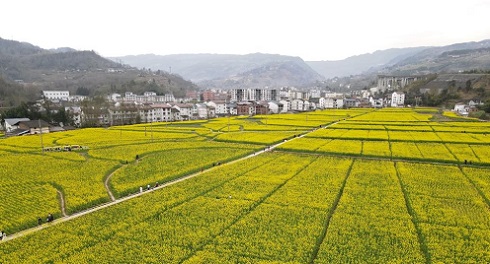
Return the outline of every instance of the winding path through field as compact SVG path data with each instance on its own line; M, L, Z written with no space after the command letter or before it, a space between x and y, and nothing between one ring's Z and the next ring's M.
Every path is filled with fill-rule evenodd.
M60 202L60 206L62 215L65 217L67 216L65 208L66 207L65 205L65 201L63 193L59 190L57 190L58 196L59 194Z
M111 174L107 176L106 180L104 181L104 185L107 192L111 200L111 201L115 201L116 200L109 187L109 181L112 176L115 172L121 168L121 167L119 168L111 173Z

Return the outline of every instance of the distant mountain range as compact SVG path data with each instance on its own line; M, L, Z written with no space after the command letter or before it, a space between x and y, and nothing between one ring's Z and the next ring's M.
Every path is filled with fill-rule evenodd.
M391 49L350 57L346 59L337 61L307 61L306 63L315 70L326 78L341 77L352 75L367 74L415 75L446 72L452 72L465 71L475 69L490 69L490 57L488 51L490 47L490 40L482 40L484 41L461 43L438 47L420 47Z
M398 62L410 57L427 48L428 47L415 47L413 48L395 48L386 50L378 51L371 53L353 56L347 58L343 60L331 61L307 61L306 63L312 68L326 78L341 77L352 75L356 75L370 71L374 71L382 69L388 66L394 65Z
M467 71L475 69L490 69L490 40L485 40L478 42L472 42L462 43L439 47L435 47L427 48L392 65L387 65L382 71L387 73L404 75L411 74L447 73L463 71Z
M267 86L271 87L288 86L308 87L326 78L343 77L354 75L374 75L378 74L417 75L433 73L465 71L475 69L490 69L490 40L485 40L478 42L468 42L439 47L424 47L396 48L359 55L336 61L304 61L298 57L258 53L245 55L201 54L161 55L148 54L109 58L115 61L141 68L159 69L165 71L170 71L196 83L203 88L259 87Z
M146 68L157 69L174 72L195 83L204 88L260 87L297 86L301 87L311 85L316 82L325 79L308 66L301 58L288 56L269 54L256 53L245 55L210 54L155 55L153 54L125 56L110 59L140 68Z
M23 94L38 93L42 89L63 89L75 93L78 89L89 90L90 95L130 91L137 93L148 91L154 91L160 94L172 91L176 97L184 96L187 91L199 88L244 88L293 86L298 87L327 86L338 91L374 87L377 74L396 75L417 75L433 73L454 73L473 70L483 70L487 72L490 68L490 40L462 43L438 47L418 47L389 49L350 57L344 60L334 61L305 61L298 57L259 53L244 55L217 54L143 55L133 55L108 59L100 56L95 51L77 51L68 47L46 50L31 44L0 38L0 77L7 82L0 82L0 95L10 96L17 88L14 81L23 83ZM15 98L0 98L10 106L25 97L20 95ZM336 82L334 77L344 77Z

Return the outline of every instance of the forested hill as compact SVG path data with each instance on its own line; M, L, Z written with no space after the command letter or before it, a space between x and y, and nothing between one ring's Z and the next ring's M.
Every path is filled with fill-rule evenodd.
M43 49L28 43L2 39L0 37L0 73L4 78L14 80L21 80L25 82L34 82L40 79L39 75L46 74L46 71L86 71L111 68L121 68L122 65L101 57L93 51L65 51L64 49L48 50Z
M159 94L172 93L177 97L184 97L187 91L197 89L197 85L185 80L180 76L160 71L141 70L111 61L100 56L94 51L77 51L70 48L63 48L47 50L28 43L4 39L0 38L0 96L0 100L4 107L14 106L23 101L27 101L40 96L41 90L68 90L72 94L79 94L83 91L82 95L105 95L109 93L122 93L127 92L142 93L146 91L153 91ZM17 93L11 93L12 87L16 87Z

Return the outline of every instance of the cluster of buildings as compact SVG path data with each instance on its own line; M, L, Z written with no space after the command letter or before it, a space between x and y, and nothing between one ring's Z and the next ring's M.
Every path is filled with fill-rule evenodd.
M292 88L275 89L263 88L242 88L226 91L220 91L210 90L204 91L199 95L193 92L188 98L178 100L171 94L158 95L153 92L146 92L141 96L128 91L124 94L113 94L107 97L108 105L93 107L68 106L64 109L71 113L76 126L88 125L92 126L105 125L109 126L116 125L140 123L181 121L187 120L206 119L231 115L257 115L309 111L320 109L333 109L359 107L384 107L388 106L397 107L403 106L405 97L403 93L393 93L390 99L374 99L370 97L356 96L356 98L346 98L344 94L317 90L307 91L302 91ZM64 98L71 98L66 93Z
M470 100L466 103L462 102L456 103L453 109L453 112L463 116L468 116L470 112L474 112L479 110L478 107L479 106L483 106L484 104L485 103L478 99L474 99Z
M105 104L90 104L90 99L84 96L73 96L67 91L43 91L43 100L65 108L65 112L69 113L75 127L88 126L107 126L142 123L182 121L186 120L207 119L223 116L236 115L258 115L310 111L318 109L332 109L362 107L404 107L405 94L393 92L390 98L373 98L370 92L365 90L346 98L345 94L316 89L306 91L290 87L276 89L266 88L238 88L224 91L220 90L193 91L188 93L186 98L177 99L171 93L160 95L154 92L145 92L141 95L128 92L121 94L112 94L107 96ZM397 80L385 80L381 83L388 86ZM45 110L40 103L40 111Z

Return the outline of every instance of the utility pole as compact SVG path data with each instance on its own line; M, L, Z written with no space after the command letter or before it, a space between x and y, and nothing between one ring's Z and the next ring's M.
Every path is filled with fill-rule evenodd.
M153 143L153 131L152 127L153 119L153 113L154 113L152 108L152 112L151 125L151 140Z
M38 124L40 132L40 138L41 148L42 154L44 154L44 150L43 141L42 132L41 119L38 119Z
M228 132L230 132L230 120L231 112L229 108L228 109Z

